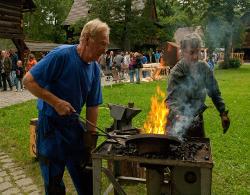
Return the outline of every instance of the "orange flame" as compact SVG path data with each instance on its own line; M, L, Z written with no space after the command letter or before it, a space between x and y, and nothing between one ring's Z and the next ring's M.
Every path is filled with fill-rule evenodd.
M160 58L160 66L162 67L166 66L166 64L164 60L162 59L164 58Z
M165 101L166 96L164 92L162 91L161 90L159 86L157 86L157 94L152 97L151 98L151 109L149 113L148 114L146 122L144 124L143 133L158 134L167 134L166 124L167 122L167 117L169 113L169 109L168 109L166 104Z

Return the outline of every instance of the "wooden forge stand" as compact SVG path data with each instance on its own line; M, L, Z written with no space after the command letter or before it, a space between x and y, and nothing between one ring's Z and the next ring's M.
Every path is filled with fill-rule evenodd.
M212 169L213 165L210 146L209 139L204 138L203 141L206 142L207 146L201 149L200 154L194 157L195 160L183 160L167 158L150 158L139 156L115 154L115 152L108 152L108 148L115 143L105 142L95 149L92 154L93 170L93 189L95 195L108 194L114 187L115 194L126 195L126 193L120 185L125 181L132 183L139 182L146 183L147 195L159 195L163 194L168 195L211 195L212 173ZM102 166L102 160L111 160L115 162L131 162L139 164L145 168L146 172L146 179L131 177L127 177L120 175L114 168L113 172ZM102 171L105 174L111 183L107 189L101 189L101 175Z

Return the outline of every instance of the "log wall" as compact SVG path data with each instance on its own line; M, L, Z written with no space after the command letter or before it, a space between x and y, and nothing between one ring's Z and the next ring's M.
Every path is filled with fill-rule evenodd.
M12 39L23 39L24 37L23 33L22 32L22 5L20 0L8 0L7 2L3 0L0 0L0 36L1 38Z

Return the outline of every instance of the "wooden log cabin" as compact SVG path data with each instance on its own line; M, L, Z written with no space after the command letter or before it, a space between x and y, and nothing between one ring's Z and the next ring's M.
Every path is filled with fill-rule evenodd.
M9 39L11 39L16 47L18 51L18 53L21 59L23 59L24 53L28 49L24 41L25 35L24 37L23 30L23 13L26 12L33 11L36 7L33 1L31 0L0 0L0 38Z

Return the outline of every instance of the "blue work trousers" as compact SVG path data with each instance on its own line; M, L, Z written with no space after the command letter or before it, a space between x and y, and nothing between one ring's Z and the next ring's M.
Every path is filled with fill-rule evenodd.
M85 168L86 165L90 160L86 158L87 155L83 145L83 135L82 130L78 123L76 119L64 118L59 120L54 118L49 117L41 113L39 113L38 127L37 132L37 143L38 157L41 171L44 182L45 191L46 195L65 195L65 188L63 180L63 175L66 166L71 177L77 192L80 195L93 195L92 184L92 171Z
M66 194L65 191L65 186L63 181L63 177L64 171L66 166L73 182L76 190L79 195L92 195L93 193L92 186L93 184L92 179L93 181L92 171L87 169L84 167L82 167L82 164L73 162L74 161L68 160L65 162L57 162L42 160L39 161L39 162L42 175L44 181L45 193L47 195L62 195Z

